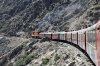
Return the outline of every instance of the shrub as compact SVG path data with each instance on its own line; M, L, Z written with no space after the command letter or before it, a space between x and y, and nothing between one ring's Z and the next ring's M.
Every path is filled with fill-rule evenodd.
M21 57L20 59L16 61L14 66L19 66L23 65L23 59Z
M34 55L29 55L24 59L26 64L28 64L32 59L33 57L34 59Z
M34 59L34 55L32 54L29 55L25 54L22 56L16 61L14 66L19 66L23 65L24 66L29 63L32 59L33 57Z
M21 44L20 47L22 48L26 47L26 43L25 42Z
M88 15L89 17L92 16L93 16L93 12L90 12Z
M95 9L96 10L100 10L100 6L96 6Z
M42 59L42 64L46 65L49 61L49 58L46 58Z
M61 58L57 55L59 54L56 54L54 58L55 62L56 61Z
M23 58L23 59L27 57L27 56L26 52L25 54L20 57Z

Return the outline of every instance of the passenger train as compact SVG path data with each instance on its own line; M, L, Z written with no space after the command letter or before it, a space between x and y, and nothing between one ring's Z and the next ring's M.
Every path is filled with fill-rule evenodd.
M76 44L86 51L87 53L95 64L96 66L100 66L100 21L97 22L97 23L87 28L75 31L65 32L67 31L59 32L40 32L36 31L32 32L32 36L34 37L45 38L43 37L48 37L49 39L56 40L63 40L71 42Z

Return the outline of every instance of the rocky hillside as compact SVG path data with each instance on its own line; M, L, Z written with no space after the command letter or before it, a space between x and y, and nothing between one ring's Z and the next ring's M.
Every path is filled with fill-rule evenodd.
M0 3L0 7L1 5L0 10L0 32L2 32L6 34L6 35L10 35L12 36L17 34L15 33L22 31L28 33L26 32L30 33L30 31L32 31L36 29L38 29L40 23L42 23L39 21L42 21L46 14L52 11L57 8L63 4L68 4L71 2L68 0L69 1L65 0L66 1L60 0L55 0L57 1L53 0L48 0L50 1L44 0L17 0L19 1L15 0L1 0Z
M85 54L80 51L81 50L74 47L67 43L58 42L56 41L52 41L46 38L39 40L32 39L30 44L30 41L29 43L25 43L21 45L15 49L2 59L0 61L0 65L3 66L66 66L64 65L69 66L95 66L92 62Z
M62 66L66 65L69 66L94 66L90 59L87 57L82 53L76 49L78 51L72 50L76 47L70 46L70 45L66 43L62 43L51 41L44 41L44 39L40 40L35 40L30 37L31 36L31 32L35 30L40 31L55 31L76 30L80 29L85 28L94 24L99 20L100 20L100 1L98 0L0 0L0 66L32 66L39 66L43 65L48 66L54 65L55 66ZM84 60L84 61L82 60L83 58ZM61 51L64 50L66 51ZM73 49L71 49L72 47Z
M93 25L98 22L99 19L100 21L100 1L98 0L93 0L95 1L90 1L81 11L80 13L76 15L72 18L69 20L73 22L70 24L70 26L69 30L75 30L89 27L89 26Z
M55 30L56 31L69 30L69 26L70 26L75 22L76 25L77 19L78 21L80 16L84 15L82 14L87 12L87 9L90 14L87 14L89 15L84 17L84 18L80 19L81 21L78 22L82 22L82 23L88 21L86 22L97 22L97 21L99 18L100 17L96 18L99 10L99 0L83 0L85 1L77 0L17 0L19 1L15 0L0 0L0 33L4 33L6 35L15 36L19 33L17 32L25 32L27 36L31 34L28 34L35 30L47 31L51 31ZM98 5L97 9L95 9L94 5ZM92 18L87 18L87 17L91 17ZM84 21L85 19L87 21L85 21ZM71 27L70 31L72 29ZM84 20L82 20L82 19L84 19ZM74 19L71 19L72 18Z

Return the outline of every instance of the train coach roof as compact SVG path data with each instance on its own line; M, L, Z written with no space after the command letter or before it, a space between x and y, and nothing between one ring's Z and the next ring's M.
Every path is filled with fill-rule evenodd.
M39 33L42 34L51 34L51 32L41 32L43 33Z
M86 31L91 31L95 29L96 25L95 23L94 25L93 25L90 27L86 28Z
M67 34L73 33L72 34L79 32L77 33L85 33L83 32L87 31L85 32L92 31L95 29L96 24L93 25L87 28L75 31L67 32Z
M59 34L61 32L54 32L51 34Z

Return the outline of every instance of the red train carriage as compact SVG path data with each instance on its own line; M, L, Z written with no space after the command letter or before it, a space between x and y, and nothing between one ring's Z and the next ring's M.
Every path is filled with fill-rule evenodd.
M52 39L52 34L50 33L39 33L39 38L42 38L47 37L51 39Z
M44 33L39 33L39 38L44 38L45 37Z
M52 33L52 39L54 40L58 40L59 38L59 33Z
M96 25L96 45L97 57L98 65L96 66L100 66L100 20Z
M44 33L45 37L47 37L51 39L52 39L52 33Z

